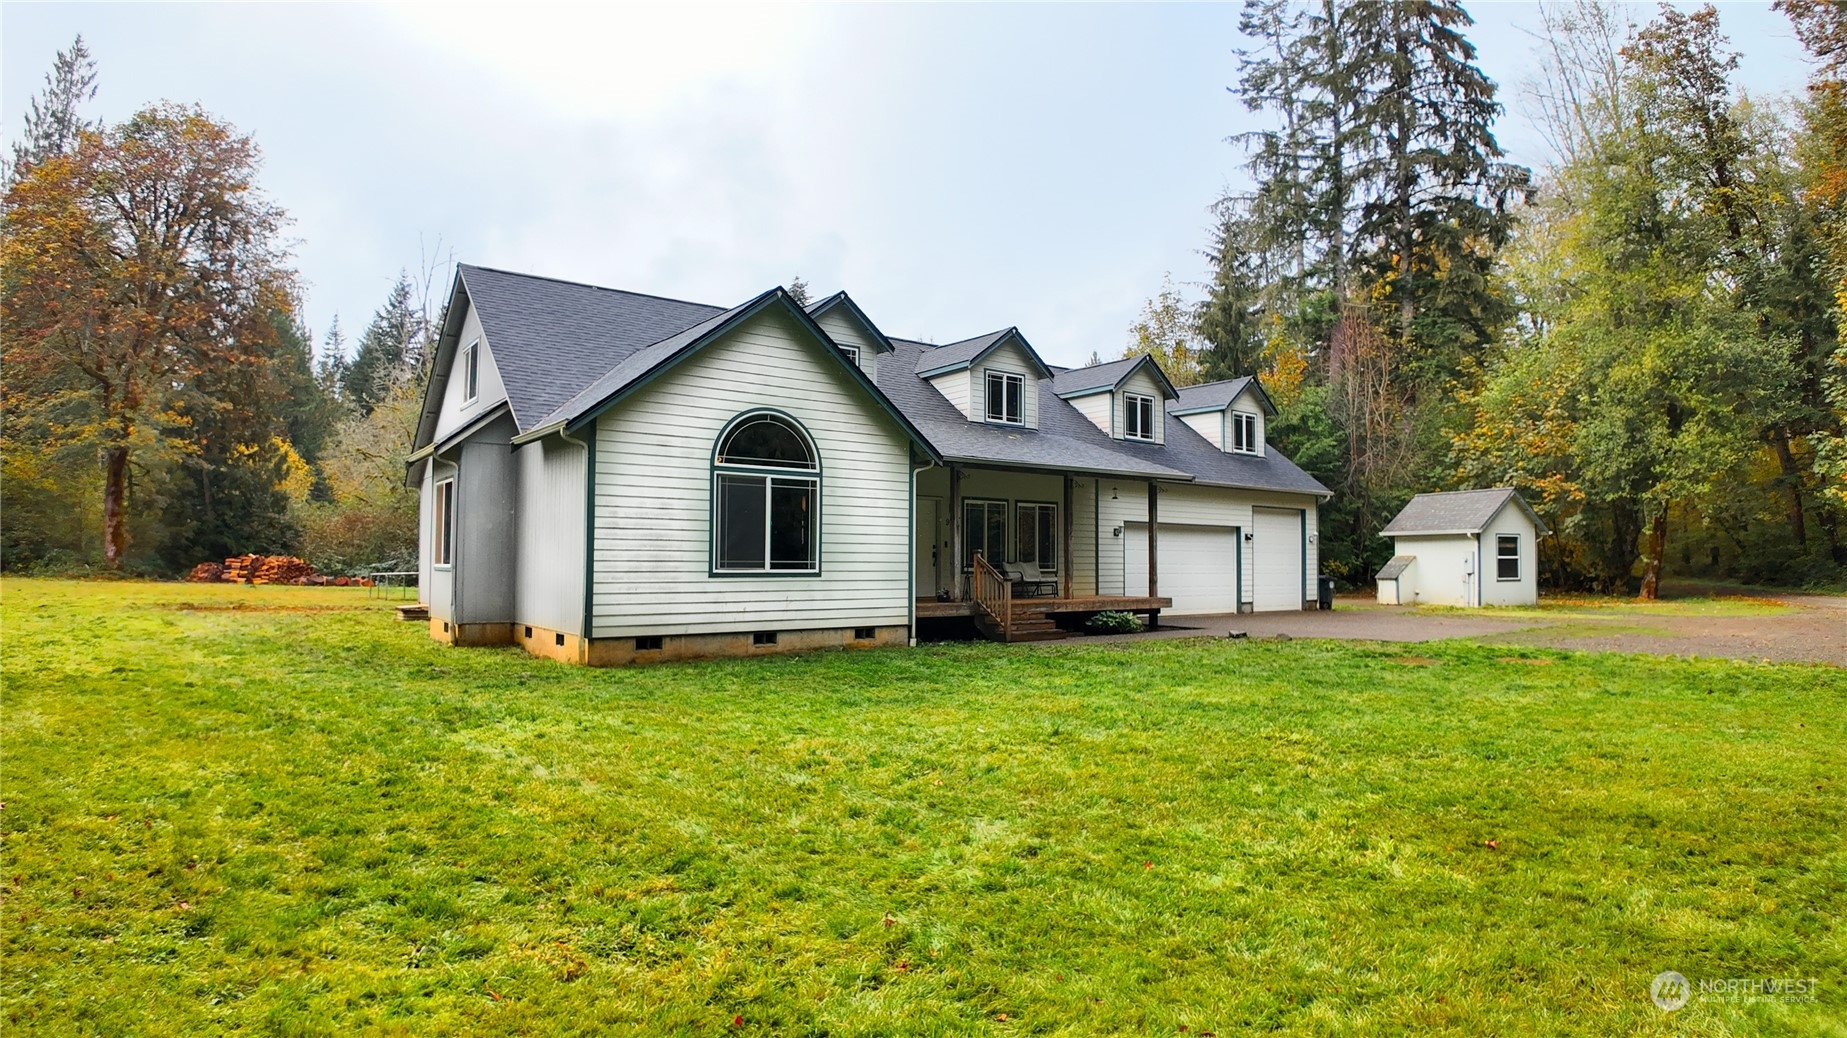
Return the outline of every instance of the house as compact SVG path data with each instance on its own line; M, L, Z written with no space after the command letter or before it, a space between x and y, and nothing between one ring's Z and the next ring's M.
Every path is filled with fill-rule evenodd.
M1394 541L1394 556L1376 575L1378 601L1385 605L1432 604L1463 606L1535 605L1537 601L1537 538L1550 532L1522 497L1510 487L1416 495L1380 533Z
M1066 371L1046 365L1017 327L940 346L887 336L845 292L805 306L778 287L728 309L462 264L457 271L406 473L421 495L420 582L434 638L457 645L515 643L538 655L592 664L913 642L920 619L967 616L993 638L1059 638L1074 619L1105 609L1174 614L1302 608L1314 595L1317 506L1330 492L1263 441L1272 405L1252 378L1177 389L1148 357Z

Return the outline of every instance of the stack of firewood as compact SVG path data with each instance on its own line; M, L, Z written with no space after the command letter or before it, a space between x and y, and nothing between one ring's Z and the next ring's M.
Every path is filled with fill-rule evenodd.
M224 582L269 585L372 587L375 581L368 577L327 576L317 573L311 564L297 557L247 554L228 558L221 563L204 562L194 567L187 579L194 582Z
M224 568L220 563L202 562L193 568L186 579L191 582L220 582L224 580Z
M290 556L259 557L250 579L251 584L294 584L316 575L314 568L304 560Z

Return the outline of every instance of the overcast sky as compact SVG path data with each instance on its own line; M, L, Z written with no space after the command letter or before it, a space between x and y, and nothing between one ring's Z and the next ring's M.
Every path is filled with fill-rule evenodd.
M572 6L147 5L5 4L0 10L0 135L11 140L55 52L81 31L101 67L95 114L114 121L155 98L197 103L255 136L265 153L264 187L292 214L295 257L307 284L306 319L319 337L337 312L350 339L359 333L400 269L438 263L439 295L456 260L729 306L799 274L819 293L847 288L888 333L946 342L1015 324L1052 363L1121 351L1128 326L1168 270L1183 284L1203 279L1209 204L1239 179L1242 154L1222 140L1253 122L1224 88L1235 79L1237 6ZM1509 109L1499 134L1514 158L1536 165L1545 159L1522 116L1518 86L1531 68L1536 10L1530 3L1475 4L1473 38ZM1784 20L1764 3L1722 4L1722 22L1745 58L1741 81L1758 95L1800 91L1807 66Z

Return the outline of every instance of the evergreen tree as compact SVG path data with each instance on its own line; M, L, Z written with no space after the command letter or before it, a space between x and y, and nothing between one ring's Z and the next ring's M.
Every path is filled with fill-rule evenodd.
M376 312L360 340L351 362L340 374L341 398L348 406L361 415L368 414L399 382L412 377L422 352L425 332L423 317L415 303L412 284L407 274L401 272L384 303Z
M73 151L82 132L101 130L101 122L83 119L79 108L96 97L96 66L80 34L68 50L57 52L52 71L46 75L44 89L28 103L22 138L13 145L10 179L17 179L33 166L51 157L66 155Z

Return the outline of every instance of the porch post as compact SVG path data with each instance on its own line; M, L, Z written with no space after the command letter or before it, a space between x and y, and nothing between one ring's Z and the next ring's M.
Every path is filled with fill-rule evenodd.
M1148 568L1149 574L1148 597L1153 598L1158 597L1158 502L1159 486L1151 479L1148 485ZM1159 609L1151 610L1149 628L1158 627Z
M1062 514L1062 537L1060 545L1060 557L1063 582L1063 597L1068 599L1073 597L1073 586L1074 566L1071 547L1074 522L1072 511L1074 496L1074 478L1068 475L1064 479L1064 496Z
M949 469L950 495L950 507L952 523L952 565L954 597L956 601L967 601L967 595L963 580L961 560L964 556L964 529L960 487L962 472L960 465L950 464Z

